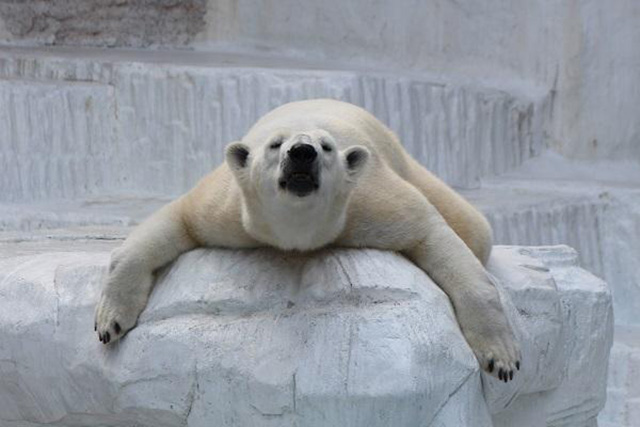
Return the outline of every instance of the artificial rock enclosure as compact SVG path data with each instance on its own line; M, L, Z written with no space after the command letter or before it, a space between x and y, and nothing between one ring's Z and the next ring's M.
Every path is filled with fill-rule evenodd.
M136 328L110 349L97 342L92 326L94 309L113 243L78 252L78 241L59 243L39 253L1 256L3 309L0 319L3 383L0 392L3 425L112 426L390 426L594 426L605 399L606 370L613 329L611 298L606 283L577 266L576 252L567 247L497 247L488 268L497 279L508 315L522 346L522 368L508 384L480 372L477 362L460 331L447 296L419 269L398 254L371 250L325 250L310 256L279 253L272 250L237 251L218 249L197 249L186 254L159 274L157 286Z
M364 0L304 5L291 1L149 1L137 2L105 1L88 9L85 2L0 2L0 379L0 425L201 425L210 418L222 425L465 425L466 420L493 426L596 425L609 427L630 426L640 417L640 391L632 376L640 367L640 267L640 181L637 106L640 102L637 77L640 5L630 0L610 5L584 0L552 5L541 1L465 5L447 0L373 7ZM239 138L258 117L284 102L319 97L338 98L365 107L395 131L411 154L480 207L491 221L498 245L570 245L577 254L565 247L497 247L489 269L498 278L529 362L515 383L504 386L480 373L456 326L445 296L401 256L375 252L328 251L308 260L270 252L195 251L166 269L138 328L112 351L103 348L93 335L92 311L109 253L143 217L186 190L222 160L224 145ZM609 363L606 407L604 391L614 306L615 332Z

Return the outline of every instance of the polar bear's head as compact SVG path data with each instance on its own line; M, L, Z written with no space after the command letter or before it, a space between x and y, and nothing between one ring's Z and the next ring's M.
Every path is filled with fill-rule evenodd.
M277 132L261 144L251 149L247 144L236 142L229 145L226 151L227 162L242 189L270 199L289 200L298 204L304 199L308 200L330 198L351 188L367 163L369 152L365 147L355 145L339 152L337 143L326 131L317 130L288 136L286 132Z
M359 145L340 144L325 130L316 130L297 133L286 131L277 131L263 141L237 142L230 144L226 150L226 161L243 193L245 211L250 218L243 218L246 227L252 227L248 223L264 222L274 235L270 240L276 246L309 250L311 243L291 243L285 234L304 234L325 233L343 219L348 197L365 168L370 157L368 149ZM295 224L300 219L300 226Z

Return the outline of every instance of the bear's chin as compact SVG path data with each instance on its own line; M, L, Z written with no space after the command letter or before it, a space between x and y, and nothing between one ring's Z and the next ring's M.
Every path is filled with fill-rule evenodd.
M315 179L309 174L303 174L293 174L290 176L279 181L279 185L280 189L297 197L302 198L310 195L319 189L319 185Z

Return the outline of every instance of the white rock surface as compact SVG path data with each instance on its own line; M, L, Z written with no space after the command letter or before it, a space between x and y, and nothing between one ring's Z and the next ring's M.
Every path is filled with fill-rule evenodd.
M109 255L105 250L73 252L84 245L73 240L50 252L0 257L0 414L3 426L20 427L47 424L57 426L130 425L169 426L415 426L582 426L591 424L604 403L605 374L613 324L609 291L603 282L576 266L576 253L567 247L539 248L497 247L490 265L523 348L523 368L512 383L506 385L479 372L477 363L461 334L447 298L425 274L399 255L371 250L326 250L307 256L270 251L194 250L163 271L139 324L121 343L106 348L96 340L92 326L93 310ZM17 252L28 242L14 242Z

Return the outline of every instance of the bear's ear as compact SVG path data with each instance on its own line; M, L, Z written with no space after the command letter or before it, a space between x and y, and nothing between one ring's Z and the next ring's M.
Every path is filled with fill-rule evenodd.
M360 174L364 169L370 158L370 153L368 149L362 146L353 146L344 151L344 156L347 173L351 176L355 177L360 175Z
M226 160L228 164L232 171L236 172L242 170L247 166L249 158L250 151L248 146L240 142L233 142L227 146L225 152L226 156Z

